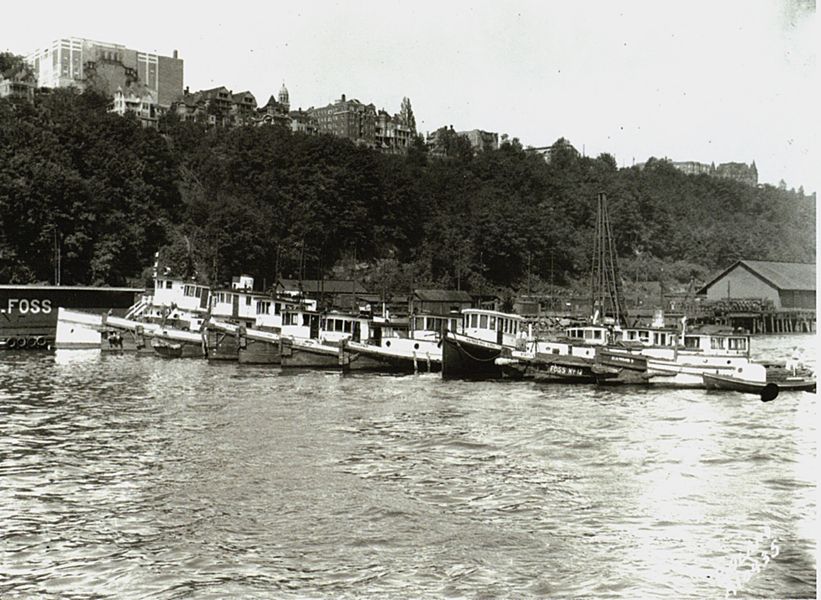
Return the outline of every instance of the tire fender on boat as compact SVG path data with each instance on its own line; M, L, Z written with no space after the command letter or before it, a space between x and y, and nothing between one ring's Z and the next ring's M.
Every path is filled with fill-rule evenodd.
M765 385L760 394L762 402L768 402L774 400L778 396L779 392L779 388L777 384L770 382Z

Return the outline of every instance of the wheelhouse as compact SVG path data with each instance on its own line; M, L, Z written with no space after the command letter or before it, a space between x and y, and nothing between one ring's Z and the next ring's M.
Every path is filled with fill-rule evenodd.
M622 331L620 339L624 342L638 343L645 346L670 347L674 347L678 345L679 339L679 335L677 331L673 329L641 328L627 328Z
M287 306L283 305L282 314L281 335L307 339L319 339L320 329L320 314L314 310L302 305Z
M337 343L343 340L350 339L357 342L368 339L370 335L369 319L361 316L341 313L329 313L320 317L320 339L326 342L333 343Z
M608 343L608 338L609 330L606 326L591 325L586 326L580 326L567 328L564 335L569 338L575 343L580 343L588 345L604 345Z
M733 356L749 356L750 348L750 336L741 334L723 334L719 333L709 334L686 333L683 337L683 350L695 352Z
M461 317L458 315L435 315L417 314L410 317L410 323L411 337L415 339L433 339L438 341L443 336L445 331L458 332Z
M527 332L524 318L518 315L482 309L463 309L462 314L462 330L465 335L486 341L514 347L519 339L526 337Z

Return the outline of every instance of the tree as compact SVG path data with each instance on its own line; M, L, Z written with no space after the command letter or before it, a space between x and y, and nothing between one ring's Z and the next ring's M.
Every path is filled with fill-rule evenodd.
M416 133L416 122L411 105L410 98L404 97L401 104L400 113L400 121L414 133Z

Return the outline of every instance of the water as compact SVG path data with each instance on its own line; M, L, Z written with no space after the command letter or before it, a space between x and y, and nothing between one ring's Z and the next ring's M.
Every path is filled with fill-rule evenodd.
M733 587L743 597L816 597L816 398L812 393L788 393L765 405L754 396L696 390L617 389L510 382L444 382L437 376L346 376L324 372L284 374L272 369L145 356L102 356L92 352L74 351L51 354L6 353L0 363L0 593L2 598L443 598L616 597L620 598L725 597ZM756 350L783 360L796 342L815 360L812 338L756 338Z

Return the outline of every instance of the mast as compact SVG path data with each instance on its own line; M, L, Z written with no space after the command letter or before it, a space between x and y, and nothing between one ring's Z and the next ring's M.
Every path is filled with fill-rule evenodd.
M594 316L598 312L601 318L608 314L619 324L626 324L626 313L622 306L621 295L621 285L616 252L608 217L606 197L605 193L599 193L597 201L597 213L594 238L591 277L591 309Z

